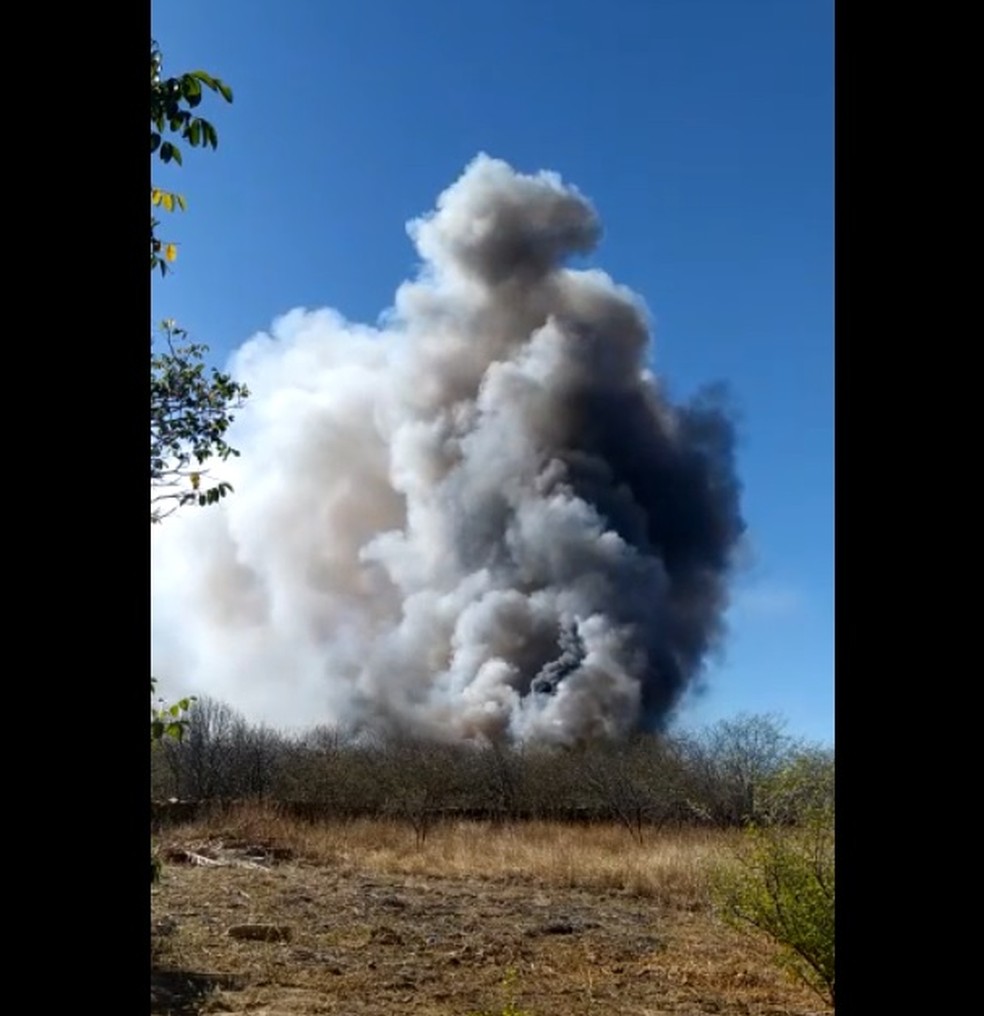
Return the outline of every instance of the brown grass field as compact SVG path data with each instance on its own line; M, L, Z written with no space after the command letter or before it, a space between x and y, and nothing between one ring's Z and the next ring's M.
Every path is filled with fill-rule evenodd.
M226 1013L271 1016L330 1014L351 1016L660 1016L671 1013L758 1016L812 1016L832 1011L777 964L774 947L759 937L736 933L717 919L709 898L708 874L729 857L735 834L699 830L649 831L640 844L623 827L531 822L513 825L451 823L434 828L420 845L408 824L379 820L313 825L283 818L259 805L162 832L155 841L165 859L162 881L152 889L152 1014ZM248 923L286 926L288 940L236 939L228 929Z

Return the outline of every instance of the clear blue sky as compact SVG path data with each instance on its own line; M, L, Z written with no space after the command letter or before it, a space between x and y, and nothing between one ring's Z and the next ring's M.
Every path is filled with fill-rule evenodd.
M680 397L707 381L727 380L742 412L740 462L753 562L738 579L726 656L709 668L707 692L681 713L685 724L700 724L743 711L781 713L794 733L830 743L833 738L833 5L831 0L506 0L493 4L455 0L288 0L284 2L162 0L154 6L153 27L171 74L201 67L225 79L236 92L232 107L210 97L200 111L218 126L218 153L187 152L183 170L154 167L155 183L182 191L189 212L166 220L162 233L181 242L176 271L154 287L154 316L178 318L222 362L233 349L293 306L334 306L350 319L375 322L417 260L403 224L426 210L480 150L523 170L554 169L590 197L604 222L604 239L592 261L645 297L656 320L655 366Z

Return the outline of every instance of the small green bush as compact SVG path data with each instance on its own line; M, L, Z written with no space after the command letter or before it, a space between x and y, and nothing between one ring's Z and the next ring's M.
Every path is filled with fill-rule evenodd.
M734 863L720 869L715 876L714 895L721 914L731 925L745 930L758 929L780 946L783 963L824 999L835 1005L835 878L834 821L832 808L818 809L795 827L773 826L749 829Z

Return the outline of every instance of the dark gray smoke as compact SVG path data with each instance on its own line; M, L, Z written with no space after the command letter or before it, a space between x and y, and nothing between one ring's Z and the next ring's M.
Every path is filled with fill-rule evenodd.
M575 740L661 725L721 635L730 564L742 531L730 422L713 394L673 407L645 366L651 340L640 300L601 272L565 269L565 258L592 250L601 229L589 202L553 174L525 175L482 155L410 231L424 263L416 280L404 284L383 327L353 326L331 311L293 311L240 349L232 368L254 393L232 436L243 455L224 474L236 491L221 507L175 517L153 531L154 673L174 692L196 691L222 698L248 714L274 723L357 722L396 726L439 737Z

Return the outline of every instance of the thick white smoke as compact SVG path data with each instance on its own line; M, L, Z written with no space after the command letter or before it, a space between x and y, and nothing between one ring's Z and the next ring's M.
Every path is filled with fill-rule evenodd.
M243 454L220 469L236 491L217 508L190 508L152 529L153 670L169 693L206 693L276 725L352 722L404 727L436 737L541 738L566 741L618 733L663 721L720 633L729 564L741 530L730 425L712 401L671 407L644 368L650 335L639 299L600 272L564 269L564 258L593 249L601 227L588 201L553 174L519 175L504 163L481 155L439 199L436 212L409 225L423 264L418 277L399 288L392 311L379 329L351 324L332 311L292 311L238 350L231 369L253 392L230 437Z

